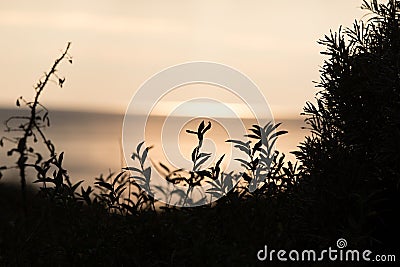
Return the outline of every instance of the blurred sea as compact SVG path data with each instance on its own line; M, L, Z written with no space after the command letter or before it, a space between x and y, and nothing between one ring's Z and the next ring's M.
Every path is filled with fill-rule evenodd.
M102 173L106 175L110 171L117 172L125 165L121 145L122 126L124 116L116 114L96 113L73 111L66 111L50 110L49 115L51 122L51 126L45 130L47 137L53 142L58 152L65 151L64 162L64 166L67 170L73 182L84 180L89 184L93 182L94 178ZM304 140L304 136L308 134L308 130L302 130L301 127L305 125L302 119L283 119L275 118L275 122L283 122L279 129L288 131L289 133L279 138L277 144L277 149L287 155L287 159L295 160L294 156L288 153L297 149L297 145ZM3 123L9 116L27 114L23 110L11 109L0 109L0 136L10 135L4 132L5 128ZM10 143L5 142L5 146L0 148L0 166L9 165L16 161L16 157L7 157L7 150L11 147ZM0 182L19 182L14 178L19 174L14 170L3 172L4 176ZM180 145L182 151L190 151L195 145L192 140L180 139ZM163 119L153 120L153 129L150 131L150 135L158 135L157 130L161 129ZM158 140L155 136L154 140Z

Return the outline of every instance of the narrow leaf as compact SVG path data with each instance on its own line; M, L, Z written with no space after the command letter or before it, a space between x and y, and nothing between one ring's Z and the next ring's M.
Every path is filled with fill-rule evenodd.
M150 167L146 168L143 172L143 176L144 175L147 181L149 181L151 176L151 168Z
M59 157L58 161L61 166L64 158L64 152L61 152L59 156Z
M186 130L186 132L192 134L196 134L197 136L197 132L190 130Z
M123 170L135 171L136 172L141 173L143 172L139 169L134 167L124 167Z
M95 182L95 184L99 185L99 186L107 189L111 191L113 190L113 189L112 185L106 182Z
M228 140L224 142L230 142L236 144L238 144L244 146L248 148L250 148L249 143L250 145L251 141L249 141L245 143L241 141L237 140Z
M165 170L166 170L169 174L170 170L167 166L160 162L159 161L159 165Z
M142 155L141 161L141 165L143 165L144 164L147 157L149 148L145 148Z
M244 136L254 139L260 139L260 136L258 136L253 134L249 134Z
M261 137L261 133L260 128L252 128L248 130L252 131L259 139Z
M138 156L140 154L140 150L144 143L144 141L142 141L142 142L138 144L136 150Z
M194 171L195 171L200 168L200 166L210 158L210 155L208 155L204 157L198 162L196 164L194 167Z
M204 119L200 124L198 128L198 132L197 130L198 133L202 133L203 130L205 126L204 121Z
M242 159L236 158L238 159L234 159L237 161L243 164L243 166L244 164L246 168L250 170L252 169L252 166L246 161Z
M288 131L282 130L277 132L276 132L270 136L270 140L271 139L275 137L288 133Z
M206 127L203 131L203 134L208 131L211 127L211 122L208 122L207 126Z
M219 167L225 155L226 154L222 155L218 161L217 160L216 166Z
M78 182L71 187L72 192L76 192L75 191L82 182L84 182L84 180L82 180Z

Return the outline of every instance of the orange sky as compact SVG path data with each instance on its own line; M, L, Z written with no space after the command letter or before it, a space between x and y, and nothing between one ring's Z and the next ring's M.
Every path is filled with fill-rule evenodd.
M335 30L341 25L350 26L354 19L360 19L365 12L359 9L362 0L247 1L59 1L1 1L0 6L0 71L1 75L0 84L1 92L0 107L11 107L19 95L30 97L33 93L32 85L50 65L68 41L72 41L71 53L74 59L74 65L65 64L60 67L60 74L66 76L65 88L60 89L51 84L42 100L49 108L60 108L120 112L124 112L133 94L142 83L152 75L169 66L193 60L212 61L229 65L243 72L257 84L266 96L275 117L289 117L298 116L306 100L312 100L316 91L312 82L319 77L319 67L324 60L319 53L322 48L315 42L331 29Z

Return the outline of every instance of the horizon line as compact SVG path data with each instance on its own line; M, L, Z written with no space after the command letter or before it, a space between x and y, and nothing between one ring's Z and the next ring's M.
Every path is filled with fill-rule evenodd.
M89 108L81 107L78 108L74 107L69 107L65 106L56 108L50 106L46 108L48 109L50 114L53 112L78 113L97 114L121 116L125 116L127 112L113 108L97 109L93 107L87 107ZM299 114L301 113L295 114L290 114L287 112L278 116L278 112L273 112L273 119L275 120L279 119L292 120L302 120L303 116ZM15 111L24 109L24 107L17 107L10 105L0 105L0 111L2 110ZM184 117L188 118L201 117L203 116L178 115L177 115L171 117ZM166 117L169 115L157 114L153 114L152 117L157 117L161 118ZM235 117L214 116L217 118L230 119L235 119ZM147 115L139 112L136 114L131 114L134 116L145 116ZM256 119L253 117L241 117L241 119L248 120Z

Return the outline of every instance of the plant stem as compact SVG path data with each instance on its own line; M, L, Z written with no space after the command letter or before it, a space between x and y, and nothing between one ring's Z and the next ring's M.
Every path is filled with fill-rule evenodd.
M47 147L50 152L51 157L55 156L54 147L50 146L48 141L42 132L36 124L37 107L39 104L39 98L41 94L48 82L51 76L56 72L56 68L58 65L66 56L71 44L69 41L65 50L61 56L55 61L50 71L46 74L43 82L40 80L36 87L35 86L36 94L34 100L30 106L31 111L28 125L24 129L24 135L18 142L17 152L20 154L19 158L17 162L18 167L20 171L21 183L22 202L24 214L27 215L26 192L26 178L27 144L28 139L33 133L34 128L38 131Z

